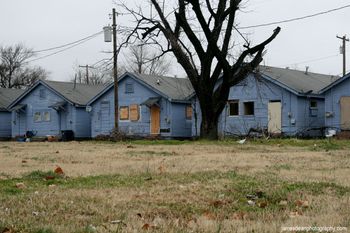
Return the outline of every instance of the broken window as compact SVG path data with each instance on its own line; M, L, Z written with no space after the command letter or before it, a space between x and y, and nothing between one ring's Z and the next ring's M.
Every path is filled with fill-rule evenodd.
M230 101L229 102L229 116L238 116L239 114L239 101L237 100L232 100Z
M41 122L42 120L41 116L41 112L35 112L34 115L34 122Z
M244 115L254 115L254 102L244 102Z

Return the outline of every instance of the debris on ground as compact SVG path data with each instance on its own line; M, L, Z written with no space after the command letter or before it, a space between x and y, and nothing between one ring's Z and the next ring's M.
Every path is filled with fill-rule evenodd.
M26 187L26 185L24 183L20 182L18 183L16 183L15 187L19 189L25 189Z
M58 174L59 175L64 175L63 169L59 166L58 165L54 171L54 173Z

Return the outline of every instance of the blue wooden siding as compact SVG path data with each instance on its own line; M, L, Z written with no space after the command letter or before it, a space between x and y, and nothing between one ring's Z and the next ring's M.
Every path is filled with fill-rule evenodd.
M140 104L152 97L161 97L160 95L136 79L129 76L127 76L119 82L118 95L119 93L119 107L128 106L135 104L139 105L139 121L119 120L119 129L129 135L145 137L150 135L150 108ZM162 97L159 103L160 107L160 127L161 131L160 135L163 137L184 137L191 136L191 121L180 123L181 117L185 118L185 104L173 104L168 100ZM114 127L114 89L112 87L92 104L91 119L92 124L91 129L92 138L98 135L108 135ZM109 110L102 104L109 102ZM177 127L173 127L175 123Z
M349 97L350 95L350 79L348 79L334 86L325 92L325 123L326 127L330 128L335 129L340 132L341 124L341 116L340 101L341 97Z
M60 111L58 112L48 107L54 104L65 100L46 87L40 84L24 97L18 104L26 104L26 107L24 111L16 112L12 112L12 137L24 135L26 131L34 131L37 136L55 135L59 134L61 130L73 130L76 137L90 137L90 127L89 114L85 113L85 108L79 108L78 110L68 102L65 107L66 111ZM42 115L45 111L50 113L50 119L47 121L42 120L39 122L34 122L34 116L36 112L40 112Z
M307 130L312 127L320 127L324 126L324 120L323 116L324 112L324 99L320 98L313 98L299 97L287 90L265 79L261 78L257 79L253 75L249 75L248 77L236 86L231 87L228 100L239 100L239 116L229 116L229 107L228 103L220 116L218 130L220 136L237 135L246 135L251 128L256 129L267 129L268 125L268 103L272 101L280 101L282 106L282 133L286 135L294 135L303 132L308 132ZM193 99L193 105L197 114L197 125L193 123L192 128L192 136L199 136L200 132L201 114L198 99ZM244 102L254 102L254 115L244 115ZM310 116L310 100L316 101L318 107L316 116ZM195 122L194 116L192 121Z
M10 138L11 136L11 113L9 112L4 111L0 111L0 138Z
M189 104L179 103L172 103L171 107L172 115L172 127L171 132L172 132L171 136L174 137L191 137L191 128L192 124L191 120L186 119L186 106Z

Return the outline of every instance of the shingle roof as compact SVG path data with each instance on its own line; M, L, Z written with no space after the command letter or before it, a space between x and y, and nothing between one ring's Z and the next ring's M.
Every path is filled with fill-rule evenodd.
M258 71L263 74L269 77L279 83L288 87L301 94L308 93L315 94L319 94L320 91L327 86L338 79L339 79L339 76L326 75L322 74L315 73L296 70L285 68L281 68L265 66L259 66Z
M21 89L16 89L0 88L0 111L6 111L7 107L25 91Z
M151 87L157 90L166 96L173 100L186 100L194 91L191 83L188 78L180 78L164 76L152 75L139 74L133 73L129 73L139 79Z
M42 81L57 92L63 96L68 100L73 103L80 105L86 105L88 102L90 100L103 90L107 86L105 85L93 85L83 84L77 83L75 87L74 88L74 83L70 82L66 82L50 81L44 80L46 81Z

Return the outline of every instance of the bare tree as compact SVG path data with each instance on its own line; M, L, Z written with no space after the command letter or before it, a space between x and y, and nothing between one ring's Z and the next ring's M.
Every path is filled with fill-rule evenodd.
M40 67L28 67L28 60L35 55L31 49L25 48L22 44L18 44L14 46L0 47L0 87L7 88L22 88L30 85L36 81L40 79L46 79L48 75L47 71Z
M167 57L164 56L158 57L157 53L153 51L151 52L149 48L148 48L146 44L138 44L140 45L135 45L130 47L130 52L131 56L129 58L131 65L130 64L130 69L137 73L144 74L159 75L163 75L167 74L170 70L170 61L165 58Z
M243 36L236 28L236 14L239 9L241 4L241 0L177 0L175 10L168 11L164 7L164 1L151 0L151 4L155 10L156 14L143 13L144 9L141 6L136 9L131 8L125 3L120 3L124 8L129 13L133 16L137 23L136 27L137 31L136 36L141 31L140 37L148 43L158 45L162 50L163 54L170 52L174 54L178 62L183 68L192 84L199 102L202 116L201 129L201 137L216 139L218 136L218 119L225 107L229 94L230 87L240 82L251 72L257 67L262 60L264 50L266 45L270 43L277 35L280 31L279 26L274 30L271 36L264 41L258 44L253 46L247 40L245 45L240 50L238 56L234 59L229 58L233 53L235 41L234 33ZM165 43L160 42L164 39Z

